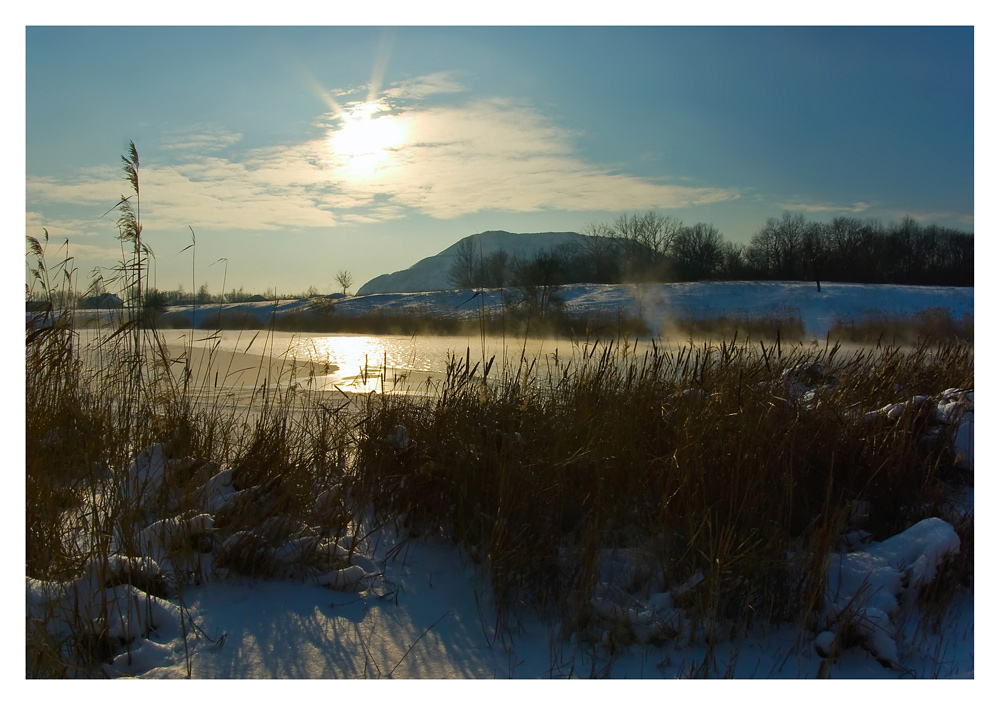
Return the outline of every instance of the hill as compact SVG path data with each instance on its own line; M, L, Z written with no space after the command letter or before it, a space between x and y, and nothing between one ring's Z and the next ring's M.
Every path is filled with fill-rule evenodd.
M372 279L358 289L357 295L381 293L413 293L445 290L455 288L449 281L448 275L463 242L471 240L477 252L486 257L495 252L503 250L512 257L530 258L540 251L568 244L580 244L587 241L588 237L574 232L512 233L501 231L489 231L465 237L436 255L421 260L407 269L390 274L384 274Z

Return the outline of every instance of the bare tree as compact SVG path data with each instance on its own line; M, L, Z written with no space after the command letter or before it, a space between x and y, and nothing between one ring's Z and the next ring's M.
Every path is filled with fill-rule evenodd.
M747 258L753 268L758 270L758 274L767 278L778 279L796 279L801 271L801 246L803 234L806 228L804 216L786 211L780 220L771 217L751 239L747 252Z
M723 261L723 239L716 227L705 223L700 223L681 228L672 242L671 253L678 276L683 281L697 281L711 278L716 274Z
M801 271L802 243L806 227L805 217L800 213L793 213L786 211L783 215L776 232L779 255L779 277L783 279L797 279Z
M484 278L483 282L485 286L492 288L504 288L507 284L509 278L512 261L506 250L501 249L493 252L484 258L482 265L483 274Z
M483 264L471 235L459 241L454 261L448 271L448 281L457 288L472 288L481 285Z
M745 245L725 241L722 243L721 258L721 262L718 270L720 278L724 280L738 280L746 277L747 269L747 265L745 253L747 249Z
M624 256L624 268L627 276L633 279L643 279L654 278L659 275L666 257L683 225L678 219L651 211L641 215L624 213L610 226L610 230L621 245Z
M583 232L586 238L582 245L581 257L584 261L584 278L588 281L595 283L617 283L621 281L622 269L622 250L613 228L605 223L590 223L584 227Z
M340 270L336 276L336 280L342 288L342 292L346 295L348 290L353 284L353 277L348 270Z
M559 308L561 301L556 292L565 263L564 254L556 248L548 250L540 250L531 260L515 257L513 265L514 275L514 282L521 296L521 303L532 313L543 317L552 310Z

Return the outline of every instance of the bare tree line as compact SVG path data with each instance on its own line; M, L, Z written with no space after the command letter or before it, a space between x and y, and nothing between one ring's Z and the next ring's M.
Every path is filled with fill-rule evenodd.
M540 251L532 258L514 257L501 250L485 254L478 251L473 237L462 240L449 274L449 283L458 288L495 288L542 289L572 283L678 282L708 280L796 280L842 282L925 285L973 286L974 235L935 225L922 226L909 216L888 227L873 219L837 217L826 223L808 221L801 213L786 212L779 218L769 218L746 245L726 241L716 227L705 222L687 226L678 219L651 211L644 214L623 214L611 223L595 223L584 227L585 242Z

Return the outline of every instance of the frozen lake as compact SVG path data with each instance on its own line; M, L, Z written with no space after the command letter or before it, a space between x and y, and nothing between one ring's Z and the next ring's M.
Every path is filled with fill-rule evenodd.
M427 383L444 379L450 354L465 360L467 352L472 366L496 356L493 371L500 371L502 359L516 368L523 354L528 361L538 359L540 367L574 354L574 343L567 339L537 339L519 340L462 336L417 336L309 333L301 332L212 331L167 330L160 332L174 360L190 360L192 378L196 384L236 389L253 389L264 384L286 386L295 384L319 391L365 393L373 391L421 392ZM96 329L80 329L81 343L91 345L98 339ZM183 362L174 365L175 374L180 374ZM97 356L87 356L96 364Z
M252 333L233 331L205 334L195 331L193 341L191 332L167 331L165 337L172 350L179 350L190 344L203 351L216 349L216 356L225 361L235 358L247 364L251 358L283 363L280 382L286 384L294 380L320 391L340 390L358 393L390 391L420 391L427 381L444 379L450 355L465 359L467 352L472 365L496 357L494 370L501 370L500 361L505 360L516 368L522 355L528 360L539 359L539 366L554 361L556 355L565 357L573 353L575 343L566 339L537 339L519 340L462 336L417 336L275 332L254 337Z
M262 383L305 384L322 391L419 391L427 380L443 378L450 353L464 358L468 349L471 363L497 357L496 371L504 360L516 367L523 351L527 359L539 358L539 371L558 354L562 360L574 354L574 343L567 339L482 338L478 335L457 336L337 334L178 329L162 331L175 359L190 346L193 379L216 386L252 389ZM942 307L957 319L974 311L974 289L883 285L827 284L819 293L813 284L800 282L703 282L685 284L615 285L571 285L558 289L568 313L590 312L612 317L619 314L644 319L654 331L671 318L754 317L785 311L802 319L806 339L823 344L827 332L838 318L860 318L877 311L894 317ZM433 315L467 317L476 313L467 290L415 294L379 294L351 297L336 302L337 313L347 316L389 312L399 315ZM294 314L308 309L311 303L304 300L206 306L192 314L192 323L202 324L221 310L254 314L264 321L268 315ZM486 310L500 309L499 292L488 289L475 299ZM686 344L686 339L658 341L667 350ZM80 332L92 340L93 332Z

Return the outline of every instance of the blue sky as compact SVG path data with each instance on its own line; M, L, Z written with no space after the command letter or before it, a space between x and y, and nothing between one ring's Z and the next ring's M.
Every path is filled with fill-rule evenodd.
M110 267L118 254L114 214L101 218L124 191L119 158L133 139L140 153L144 234L155 255L159 288L192 287L191 226L197 235L194 284L262 291L337 290L336 271L351 270L356 288L378 274L402 269L472 233L488 230L527 232L574 230L630 212L656 210L690 223L713 222L728 240L746 243L767 218L791 209L821 222L842 214L891 222L906 216L974 232L974 33L971 27L745 27L300 27L55 27L27 27L25 59L26 234L68 238L83 279L97 266Z

